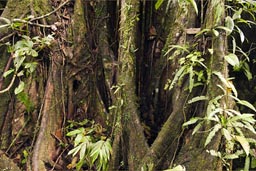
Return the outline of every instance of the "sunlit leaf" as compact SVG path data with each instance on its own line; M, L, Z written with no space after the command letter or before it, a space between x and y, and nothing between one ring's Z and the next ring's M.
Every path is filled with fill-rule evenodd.
M84 132L84 128L81 128L74 130L67 133L66 136L71 136L82 133Z
M247 107L256 112L256 110L254 106L250 103L247 101L243 100L239 100L238 103Z
M198 15L198 8L195 0L188 0L192 5L197 15Z
M5 72L4 71L3 77L7 77L9 75L14 72L14 69L11 69L9 70Z
M221 128L221 125L220 124L216 124L213 128L212 130L207 137L205 142L204 146L206 146L210 143L212 139Z
M231 141L232 139L232 137L230 133L227 129L224 128L220 131L222 131L222 133L226 139L226 140Z
M228 15L225 19L225 25L230 31L227 33L229 34L233 31L235 23L234 25L234 23L233 19L229 16Z
M212 32L215 37L218 37L219 36L219 32L217 30L213 29L212 28Z
M155 4L155 9L158 10L164 1L165 0L157 0L157 2Z
M200 124L197 124L195 128L193 130L192 135L193 135L198 132L198 130L202 127L202 123L198 123Z
M250 70L250 68L247 62L244 62L243 65L243 71L249 81L250 80L252 79L252 74Z
M224 56L225 59L230 65L235 66L239 66L240 63L238 58L237 55L233 53L229 53L229 54Z
M238 9L240 10L236 10L232 17L233 20L240 19L241 18L242 8Z
M246 156L244 168L244 171L249 171L250 167L250 157L248 156Z
M243 32L239 27L235 26L238 31L238 34L239 32L241 42L243 43L245 39L245 36Z
M194 86L194 77L193 79L194 75L193 66L190 66L189 69L189 92L192 92L192 90Z
M230 154L226 155L222 158L231 160L239 158L239 156L235 154Z
M17 94L21 93L24 89L25 83L22 81L20 81L19 85L16 89L15 87L14 93Z
M249 154L250 146L248 141L247 141L245 137L241 136L235 136L236 139L241 145L244 150L244 151L248 157Z
M210 153L210 155L217 157L221 157L221 153L219 151L211 150L206 150L206 152Z
M174 77L169 87L168 87L170 91L174 86L175 84L181 76L186 68L187 67L181 67L177 72Z
M82 138L83 140L84 135L82 134L78 134L75 139L74 142L74 146L76 146L81 143Z
M14 59L14 63L16 70L17 72L18 70L23 63L26 57L24 56L20 57L18 57Z
M69 155L73 154L71 155L74 156L78 153L81 148L82 144L80 144L80 145L74 148L68 152L68 156Z
M31 52L32 57L37 57L38 56L38 52L32 49Z
M199 101L208 100L208 97L206 96L197 96L188 101L188 104L191 104Z
M179 165L171 169L167 169L163 171L186 171L186 168L183 166L181 165Z
M182 125L183 127L194 124L199 120L202 118L199 117L194 117L192 118L188 121L186 122Z
M79 155L81 160L82 159L85 157L85 153L87 148L87 143L82 143Z

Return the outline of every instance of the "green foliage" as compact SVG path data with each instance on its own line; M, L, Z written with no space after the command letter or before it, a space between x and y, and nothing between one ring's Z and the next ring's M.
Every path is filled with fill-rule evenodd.
M180 67L177 71L173 79L174 80L168 80L168 82L165 86L165 89L171 90L177 82L180 83L181 83L182 79L187 75L189 76L189 86L188 88L190 93L194 87L201 84L198 82L200 82L205 79L204 78L203 70L202 69L199 73L195 70L201 67L202 68L207 69L206 65L203 64L204 59L201 56L201 52L197 51L193 51L191 52L185 47L174 45L167 51L166 55L167 54L176 47L176 51L174 53L175 55L180 54L185 54L185 53L189 52L186 56L179 59L179 63ZM168 59L172 60L172 56ZM196 77L197 79L196 81L195 79ZM195 82L197 81L197 85Z
M105 129L100 125L86 119L84 121L80 122L76 122L70 121L70 125L68 126L68 130L70 130L66 135L66 136L71 137L71 141L73 142L74 148L68 152L68 155L72 155L73 157L78 156L79 156L79 162L75 164L75 166L70 166L72 169L72 167L76 167L78 171L85 165L91 169L97 167L95 168L99 171L104 171L108 170L108 163L110 159L112 148L110 139L105 136L107 135L104 135Z
M165 0L157 0L157 2L155 4L155 9L158 10L164 1Z
M28 95L24 92L22 92L17 95L18 100L24 104L26 108L27 112L31 112L33 110L34 106L33 102L29 99Z
M184 166L180 165L177 166L169 169L163 170L166 171L186 171L186 168Z
M17 94L21 93L23 91L25 87L25 83L21 79L24 75L26 76L33 73L35 70L37 66L37 62L32 59L38 57L38 52L46 47L50 46L50 45L53 40L54 39L52 35L48 35L47 37L40 38L39 36L31 38L27 36L23 35L22 34L21 38L22 39L18 41L13 45L9 44L11 43L6 43L7 46L9 51L12 55L14 67L15 68L11 68L5 72L4 73L3 75L5 78L12 74L13 74L13 81L18 76L20 81L18 87L15 88L14 93ZM14 82L11 82L9 87L11 87L13 83ZM6 91L2 91L2 93L4 92Z
M225 105L221 105L221 102L225 101L225 104L227 104L229 100L227 99L231 99L244 106L249 108L256 113L254 106L247 101L241 100L237 97L237 92L233 84L222 75L218 72L213 72L221 81L225 85L226 89L220 85L218 85L223 91L223 95L220 95L208 101L206 116L202 118L198 117L191 118L191 119L183 124L184 127L191 126L189 125L197 124L194 129L192 134L199 133L201 128L204 123L212 122L213 124L212 128L206 131L209 132L204 144L206 147L219 132L224 138L226 143L224 152L218 152L210 150L209 153L214 156L218 157L222 159L224 164L228 167L228 163L227 160L237 158L241 155L245 154L247 157L251 152L250 145L255 145L256 140L252 141L248 137L244 136L248 133L248 131L255 135L256 132L254 126L256 122L254 118L254 114L246 113L241 113L237 110L227 108ZM201 100L206 100L207 98L203 96L199 96L193 98L189 103L197 102ZM244 152L242 154L240 149ZM237 148L234 148L236 144ZM233 97L232 93L235 95Z

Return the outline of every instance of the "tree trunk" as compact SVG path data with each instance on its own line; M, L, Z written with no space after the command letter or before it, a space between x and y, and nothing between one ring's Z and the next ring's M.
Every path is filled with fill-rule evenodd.
M1 75L15 66L13 52L8 51L6 43L14 44L25 35L32 38L36 36L43 37L51 35L55 38L50 46L39 50L37 58L26 58L25 62L37 62L37 67L33 74L25 74L19 77L0 77L0 110L2 114L0 118L0 149L6 153L3 164L0 169L4 169L11 158L24 170L38 171L55 170L65 170L76 164L76 156L67 155L72 146L70 141L76 141L65 137L69 121L80 122L86 119L93 120L108 130L105 136L109 136L112 141L112 155L109 164L109 170L145 170L149 171L166 169L178 165L183 165L188 170L223 170L221 161L217 158L210 155L206 150L220 150L223 146L223 140L221 134L216 134L210 143L205 147L205 142L208 132L212 127L212 123L204 123L199 133L192 136L193 126L186 129L181 125L192 117L199 117L204 118L207 114L207 108L209 101L224 93L217 85L225 86L213 72L220 72L227 80L229 71L228 66L224 58L228 50L227 34L222 30L218 30L217 26L224 26L225 16L225 1L221 0L199 1L179 1L115 0L111 1L57 0L24 0L18 1L8 0L6 5L0 1L0 39L0 45L1 58L0 67ZM187 69L177 77L183 66L190 62L188 56L194 52L200 52L203 63L207 66L205 70L191 65L194 77L188 74ZM198 70L203 71L207 80L198 86L192 82ZM196 104L187 104L191 98L206 95L209 99ZM20 95L16 95L14 91L21 81L25 82L25 89ZM221 100L220 105L233 108L233 101ZM196 35L199 31L205 29L211 30L206 34ZM9 21L14 23L8 27L4 27ZM161 6L156 10L157 5L162 2ZM172 82L176 83L169 89ZM18 71L24 70L24 65ZM87 170L89 165L82 168ZM7 87L8 91L3 92Z

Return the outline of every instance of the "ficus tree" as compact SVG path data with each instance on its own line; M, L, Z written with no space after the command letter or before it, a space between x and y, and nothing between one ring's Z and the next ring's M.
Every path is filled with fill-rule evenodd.
M151 0L113 0L109 1L93 0L9 0L0 3L0 50L1 54L0 103L0 127L1 169L41 171L46 170L165 170L229 170L241 168L248 170L255 167L255 106L255 83L255 60L253 55L256 51L252 34L255 29L255 9L256 5L254 1L194 0Z

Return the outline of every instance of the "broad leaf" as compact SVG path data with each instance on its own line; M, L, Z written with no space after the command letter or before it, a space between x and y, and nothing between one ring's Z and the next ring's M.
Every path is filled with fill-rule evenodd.
M206 146L210 143L212 139L221 128L221 125L220 124L216 124L213 128L212 130L207 137L205 142L204 146Z
M231 65L234 66L239 66L240 63L238 57L233 53L229 53L228 55L224 56L225 60Z
M15 87L14 93L17 94L21 93L24 89L25 83L22 81L20 81L19 85L16 89Z
M244 151L248 157L249 154L250 147L249 143L245 137L241 136L235 136L236 139L241 145L244 150Z
M180 68L175 75L169 87L169 91L170 90L174 87L175 84L181 76L186 68L186 66L185 68L184 66Z
M198 124L197 124L195 128L193 130L192 135L194 135L197 131L198 133L198 131L202 126L202 122Z
M232 139L231 133L226 129L224 127L222 130L222 133L226 139L226 140L231 141Z
M84 128L81 128L74 130L67 133L66 136L71 136L82 133L84 132Z
M5 72L4 71L3 77L5 78L9 75L14 72L14 69L11 69L9 70Z
M238 103L247 107L256 112L256 110L254 106L250 103L247 101L243 100L239 100Z
M226 156L225 154L224 159L228 159L231 160L239 158L239 156L235 154L229 154L227 155Z
M188 126L194 124L199 120L202 118L198 117L195 117L193 118L192 118L188 121L186 122L182 125L183 127Z
M167 169L163 171L186 171L186 168L183 166L181 165L179 165L171 169Z
M233 31L235 23L234 25L234 23L233 19L229 16L228 15L225 19L225 26L230 29L230 32L227 33L229 34Z
M198 10L197 5L195 1L196 0L188 0L192 5L197 15L198 15Z

